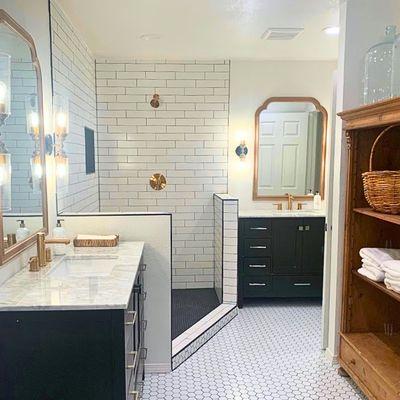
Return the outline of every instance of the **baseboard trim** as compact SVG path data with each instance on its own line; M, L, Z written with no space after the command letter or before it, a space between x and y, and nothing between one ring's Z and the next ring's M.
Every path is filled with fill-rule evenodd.
M325 355L328 360L333 364L338 364L338 355L336 355L331 352L329 348L325 349Z
M146 363L145 365L145 369L146 373L153 374L163 374L171 372L171 364L169 363Z

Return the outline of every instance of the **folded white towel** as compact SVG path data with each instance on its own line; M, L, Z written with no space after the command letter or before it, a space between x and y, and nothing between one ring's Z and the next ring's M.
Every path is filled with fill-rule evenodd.
M399 274L400 276L400 261L398 260L390 260L392 261L387 261L383 263L382 263L381 267L385 272L395 274Z
M383 281L385 277L385 273L382 269L363 264L362 267L362 268L366 270L372 274L376 277L376 281L382 282Z
M381 264L379 263L374 262L374 261L367 258L362 258L362 265L366 267L376 268L381 270Z
M394 260L400 260L400 249L375 248L363 248L358 252L362 258L372 262L379 265L387 261Z
M378 271L374 272L369 270L370 269L362 268L361 268L357 270L359 271L357 272L364 276L365 276L370 279L377 282L381 282L384 281L385 275L382 271Z
M384 281L385 284L387 288L394 291L398 293L400 293L400 281L395 281L390 279L386 277Z

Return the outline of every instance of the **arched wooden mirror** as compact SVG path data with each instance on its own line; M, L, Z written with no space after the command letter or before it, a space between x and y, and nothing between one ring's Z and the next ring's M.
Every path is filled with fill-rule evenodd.
M0 9L0 192L0 213L1 217L0 232L0 265L4 263L35 242L35 233L48 230L45 161L43 122L43 102L41 70L34 42L30 34L9 15L5 11Z
M296 200L309 199L306 194L319 192L324 197L327 120L327 113L325 109L314 97L273 97L264 102L257 110L255 116L255 145L253 195L253 200L282 200L289 192Z

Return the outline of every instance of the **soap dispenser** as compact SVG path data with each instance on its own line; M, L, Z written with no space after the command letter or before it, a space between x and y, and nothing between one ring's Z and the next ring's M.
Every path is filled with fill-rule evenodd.
M16 221L21 223L16 231L16 241L18 242L22 241L27 238L30 234L30 232L28 228L26 226L24 220L18 220Z
M57 219L57 223L55 228L53 230L53 237L56 238L67 238L67 234L65 228L62 226L61 221L65 221L62 219ZM55 255L65 255L66 251L66 246L63 244L55 244L53 249Z
M314 196L314 210L320 210L322 207L322 200L320 195L318 190Z

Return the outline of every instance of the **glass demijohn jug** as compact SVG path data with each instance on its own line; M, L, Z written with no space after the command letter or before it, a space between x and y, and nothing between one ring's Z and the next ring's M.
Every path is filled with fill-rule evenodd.
M365 57L364 80L364 85L363 96L364 104L370 104L393 97L392 88L393 47L396 36L396 26L391 25L386 27L386 32L384 41L370 48Z

